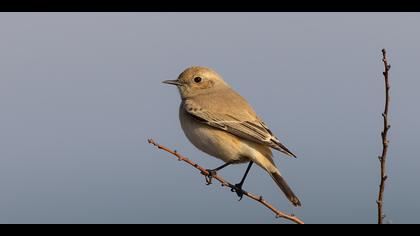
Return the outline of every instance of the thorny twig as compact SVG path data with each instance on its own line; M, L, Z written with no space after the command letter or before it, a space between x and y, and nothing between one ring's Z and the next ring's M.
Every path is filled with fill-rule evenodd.
M391 67L388 63L386 55L386 50L382 48L382 53L383 57L382 60L384 64L384 71L383 73L385 85L385 106L383 114L382 112L383 122L383 131L381 132L382 144L383 148L382 155L378 157L380 162L381 176L380 182L379 191L377 202L378 212L378 224L383 224L383 219L386 217L383 213L383 200L385 185L385 183L388 177L386 173L386 161L389 143L387 136L389 130L391 126L389 125L388 118L388 113L390 100L389 89L390 91L389 76L389 71Z
M211 176L208 170L201 166L195 163L189 159L183 156L176 151L170 149L157 143L153 139L148 139L148 142L153 145L160 149L172 154L179 160L187 163L195 168L200 171L200 173L204 175L206 179L207 184L210 184L211 179L215 179L220 182L223 187L227 187L234 191L238 190L236 186L230 183L221 177L222 176L217 175ZM249 192L243 190L243 195L260 203L267 208L276 214L276 218L283 218L294 222L298 224L304 224L304 222L297 217L293 215L286 214L272 206L272 205L265 200L262 196L258 196Z

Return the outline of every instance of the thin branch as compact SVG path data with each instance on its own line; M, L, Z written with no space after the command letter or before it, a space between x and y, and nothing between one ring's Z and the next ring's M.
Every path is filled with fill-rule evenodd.
M386 162L389 143L387 136L389 130L391 126L389 125L388 118L388 113L390 100L389 89L390 91L389 76L389 71L391 67L388 63L386 55L386 50L382 48L382 53L383 57L382 60L384 64L384 71L383 73L385 85L385 106L383 114L382 112L383 122L383 130L381 133L383 150L382 151L382 155L378 157L380 162L381 176L380 181L379 192L377 201L378 213L378 224L383 224L383 219L386 217L383 213L383 200L385 185L385 183L388 177L386 173Z
M223 187L227 187L231 189L231 191L236 191L237 187L224 179L220 175L210 176L209 172L203 167L195 163L189 159L183 156L176 151L170 149L157 143L153 139L148 139L148 142L153 145L160 149L172 154L180 161L186 162L193 167L200 171L200 173L204 175L208 184L211 183L211 179L215 179L220 182ZM279 210L278 210L265 200L262 196L258 196L249 192L243 190L243 194L249 198L254 200L258 202L276 214L276 218L283 218L294 222L298 224L304 224L304 222L297 217L293 215L286 214Z

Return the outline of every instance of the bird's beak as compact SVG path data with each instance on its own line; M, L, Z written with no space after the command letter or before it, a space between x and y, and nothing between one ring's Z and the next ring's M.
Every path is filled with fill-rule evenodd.
M162 83L175 85L177 86L181 86L184 85L177 80L164 80L166 81L162 81Z

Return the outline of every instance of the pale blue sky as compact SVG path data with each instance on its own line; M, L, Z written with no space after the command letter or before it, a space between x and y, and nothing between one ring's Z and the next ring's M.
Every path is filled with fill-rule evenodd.
M420 129L418 119L419 113L420 14L416 13L0 13L0 223L269 223L286 222L275 218L270 212L248 199L239 202L233 193L216 185L205 186L204 179L189 167L156 150L145 141L151 137L209 168L222 164L197 150L185 138L178 121L179 96L175 88L161 84L162 80L176 78L183 69L192 65L209 66L218 71L228 83L245 97L270 127L299 158L284 158L281 153L275 152L275 160L289 183L302 200L303 208L293 209L269 177L259 168L253 168L245 185L247 190L261 194L279 208L296 214L308 223L374 223L376 219L376 196L378 191L381 118L383 107L383 88L381 50L385 46L389 52L392 101L390 115L389 183L386 187L385 212L392 223L420 223L416 214L420 211L419 160L416 149ZM233 182L238 181L247 166L241 165L223 170L220 174Z

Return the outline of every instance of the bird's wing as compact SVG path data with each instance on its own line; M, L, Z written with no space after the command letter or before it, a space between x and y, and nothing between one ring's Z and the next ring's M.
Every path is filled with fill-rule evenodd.
M293 153L289 150L278 140L264 123L257 117L253 120L247 120L239 119L225 112L213 112L200 106L200 105L190 100L188 100L183 103L183 109L190 115L195 119L200 122L219 129L223 130L232 134L248 140L267 145L289 156L296 157Z

